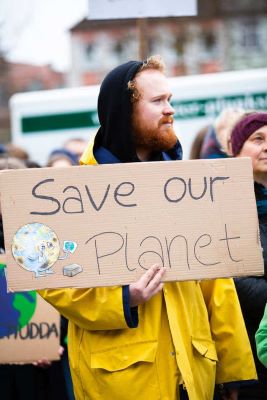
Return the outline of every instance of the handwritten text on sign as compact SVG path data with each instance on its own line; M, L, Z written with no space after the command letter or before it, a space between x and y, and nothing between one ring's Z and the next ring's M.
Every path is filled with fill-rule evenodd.
M7 246L9 288L16 290L51 287L87 287L125 284L134 280L156 262L167 267L166 280L186 280L262 273L262 259L258 233L257 217L250 160L246 159L145 163L80 167L73 167L66 169L44 169L4 172L1 178L1 197Z

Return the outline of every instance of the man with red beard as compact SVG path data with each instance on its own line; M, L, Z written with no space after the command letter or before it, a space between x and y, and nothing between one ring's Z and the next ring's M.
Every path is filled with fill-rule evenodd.
M166 269L162 266L152 265L138 281L128 286L80 289L61 289L40 291L41 295L58 309L69 321L68 344L70 364L76 399L105 400L175 400L179 399L202 400L212 400L216 383L221 389L217 398L237 400L237 387L241 381L253 381L256 377L253 359L234 285L232 279L225 279L201 282L172 282L163 284L162 279ZM81 164L105 164L150 161L181 160L182 154L181 146L173 130L173 118L174 110L170 104L171 93L167 79L164 74L164 65L159 57L152 57L144 62L130 61L115 68L105 78L101 86L98 101L98 111L100 126L93 143L89 144L81 159Z

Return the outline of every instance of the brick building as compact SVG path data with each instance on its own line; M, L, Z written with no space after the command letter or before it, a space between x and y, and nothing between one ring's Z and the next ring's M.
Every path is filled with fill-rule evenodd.
M266 67L267 55L267 2L263 0L198 0L198 15L194 17L180 18L152 18L146 20L145 34L147 43L147 54L161 54L166 61L170 76L262 67ZM134 19L120 20L83 20L71 29L72 53L72 65L68 78L68 84L72 86L99 83L108 70L120 63L130 59L138 59L138 21Z
M65 75L51 69L49 65L41 66L31 65L19 63L10 63L0 57L0 143L4 143L10 140L10 123L8 105L9 98L15 93L35 90L59 88L65 86Z

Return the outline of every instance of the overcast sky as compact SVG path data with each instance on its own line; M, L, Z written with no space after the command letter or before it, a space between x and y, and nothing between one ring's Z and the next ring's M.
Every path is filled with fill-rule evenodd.
M37 64L51 64L53 68L60 71L64 71L68 69L70 61L70 45L68 29L88 15L88 6L89 0L0 0L0 44L1 50L6 52L7 57L10 61Z

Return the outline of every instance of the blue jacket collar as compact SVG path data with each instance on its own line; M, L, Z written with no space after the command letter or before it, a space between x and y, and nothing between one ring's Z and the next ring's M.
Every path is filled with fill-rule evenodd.
M121 163L121 161L108 150L101 146L96 149L94 149L94 156L96 160L99 164L106 164ZM182 152L181 147L179 142L177 142L177 145L170 151L172 152L162 152L162 156L164 161L179 160L182 158Z

